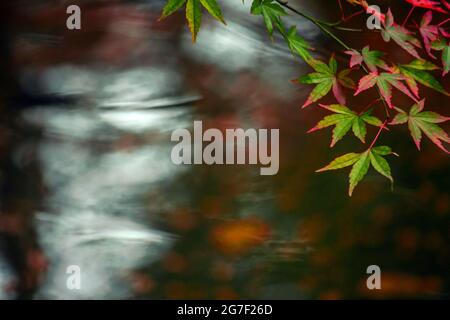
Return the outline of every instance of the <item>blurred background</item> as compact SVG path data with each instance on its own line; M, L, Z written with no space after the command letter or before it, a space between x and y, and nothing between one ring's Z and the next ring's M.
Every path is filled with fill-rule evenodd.
M387 180L372 170L350 199L347 195L347 171L317 174L313 172L341 154L364 148L354 137L348 137L329 150L330 130L306 135L306 131L327 113L313 106L301 111L300 107L313 87L295 85L290 81L310 70L301 60L292 56L281 39L267 37L261 18L249 14L249 1L230 0L220 1L228 26L222 26L205 13L197 44L192 43L182 12L158 23L165 0L93 0L89 1L3 0L0 5L1 58L0 90L0 299L243 299L450 298L450 165L449 158L426 139L418 153L406 129L398 127L378 140L391 147L401 156L390 161L395 179L393 192ZM280 128L280 170L276 176L259 176L259 166L175 166L170 161L170 133L177 128L191 128L194 120L202 120L205 128ZM395 45L383 42L378 32L346 33L339 34L356 49L368 44L374 49L387 51L393 61L411 61L410 57ZM292 15L285 22L297 25L300 34L309 40L325 60L333 50L341 50L310 23ZM340 18L337 1L293 1L289 3L329 22ZM449 97L421 88L431 109L449 116ZM66 7L77 3L82 9L82 30L66 29ZM366 289L366 267L379 264L382 274L382 291ZM67 267L73 265L81 267L81 290L67 289ZM378 1L384 11L391 6L401 22L411 8L404 1ZM374 98L369 94L349 98L349 105L363 108ZM409 99L399 94L395 101L402 109L411 106ZM353 19L349 26L365 25L365 16ZM346 56L337 54L341 69L347 64ZM418 9L411 19L418 20L424 12ZM346 3L347 13L359 10ZM377 133L372 127L368 140ZM382 118L381 109L374 112Z

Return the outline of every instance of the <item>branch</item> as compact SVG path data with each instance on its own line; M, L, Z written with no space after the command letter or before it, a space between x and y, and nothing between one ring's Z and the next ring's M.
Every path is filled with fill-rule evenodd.
M327 27L333 27L333 25L322 21L311 16L310 15L300 11L293 7L288 4L288 1L274 0L279 4L285 8L299 15L308 20L314 24L318 27L326 34L333 39L343 47L347 50L352 50L352 48L343 41L328 29ZM378 87L377 91L382 102L383 103L386 115L386 121L390 120L390 114L388 106L386 102L382 96ZM362 68L368 75L369 73L366 67L362 64Z
M332 38L347 50L351 50L351 48L344 42L338 37L329 30L328 30L326 26L330 24L324 22L294 8L288 4L288 1L276 0L275 0L277 3L289 10L299 15L308 20L314 24L318 27L326 34Z

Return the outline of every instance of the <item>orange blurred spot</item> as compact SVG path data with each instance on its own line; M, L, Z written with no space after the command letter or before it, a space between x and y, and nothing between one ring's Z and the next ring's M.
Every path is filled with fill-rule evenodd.
M240 254L245 252L252 248L261 244L269 237L270 231L269 226L264 222L256 218L250 218L224 223L214 228L211 233L211 239L215 246L221 251L227 254Z
M372 295L382 296L401 297L413 296L439 293L442 287L442 280L436 277L421 277L400 273L382 273L381 280L381 290L369 290L366 286L366 280L361 281L360 286L360 290L362 294L367 296Z

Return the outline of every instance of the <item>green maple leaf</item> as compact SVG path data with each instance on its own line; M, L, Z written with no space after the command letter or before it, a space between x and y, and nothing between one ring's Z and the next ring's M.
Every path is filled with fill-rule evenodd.
M335 113L327 116L317 123L318 124L308 131L308 133L316 131L327 127L334 126L330 147L332 147L347 134L351 128L356 137L364 143L365 143L365 138L367 131L366 124L380 127L383 122L376 117L371 115L371 110L368 111L362 114L358 114L343 105L333 104L335 105L319 105L322 107Z
M163 12L160 18L161 19L162 19L172 14L182 7L186 2L188 0L169 0L165 6L163 10Z
M315 84L315 87L302 107L303 108L319 100L326 95L332 90L335 97L340 104L345 104L346 100L342 90L342 86L350 88L354 88L354 84L351 78L348 77L349 70L348 69L338 72L337 62L332 55L328 65L321 61L312 59L308 62L316 72L303 76L298 79L298 82L304 84Z
M292 26L288 32L285 36L285 38L292 53L297 54L304 60L308 62L312 60L312 57L309 51L311 49L310 45L306 42L306 40L301 37L297 34L296 26Z
M431 43L431 48L434 50L443 50L446 45L446 41L443 39L437 39Z
M414 47L421 47L420 42L416 38L412 36L411 32L402 26L395 23L391 10L389 9L387 13L384 25L384 29L381 31L384 41L389 42L391 39L395 42L406 51L417 59L421 59Z
M424 100L423 100L413 105L408 113L398 108L395 109L399 112L390 123L394 125L408 123L408 127L411 135L418 149L420 150L422 137L422 132L436 145L442 150L447 153L450 153L444 146L442 142L450 143L450 138L444 130L436 124L438 123L442 123L450 120L450 117L446 117L430 111L423 111L424 107Z
M446 41L442 39L438 40L436 40L431 43L431 47L432 49L442 51L442 55L441 58L443 66L443 75L446 75L450 70L450 45L446 43Z
M446 75L450 70L450 46L448 45L446 46L445 46L442 52L442 57L443 69L443 75Z
M442 51L442 57L441 55L442 65L444 70L442 74L444 77L450 70L450 44L446 44L448 43L443 39L439 39L441 40L436 40L431 43L431 47L432 49Z
M264 22L269 33L269 35L272 35L274 30L274 26L280 29L281 32L284 33L284 28L281 22L281 17L287 15L286 11L282 8L279 4L272 0L254 0L251 9L251 13L255 15L262 15Z
M172 14L178 10L184 5L186 4L186 17L193 41L195 42L201 25L202 11L202 6L216 19L220 21L225 24L222 12L216 0L169 0L164 8L160 19L163 19Z
M382 52L373 50L372 52L369 47L370 46L366 46L360 51L354 50L344 51L351 56L350 63L350 69L356 65L361 65L363 61L366 64L370 71L377 71L377 66L383 69L388 70L389 68L385 62L380 58L385 54Z
M317 172L321 172L339 169L352 166L349 176L349 189L348 193L351 197L359 182L365 177L371 165L378 172L387 178L393 183L393 179L390 166L384 157L387 155L394 154L389 146L380 146L369 149L362 153L349 153L339 157L326 166L316 171Z
M392 86L396 88L401 91L415 101L417 101L417 99L410 91L407 86L400 81L407 79L403 75L395 73L383 72L379 74L376 72L372 72L360 79L359 83L358 88L354 95L358 95L359 93L368 89L372 87L376 84L382 96L390 108L393 108L392 101Z
M413 92L416 91L416 96L418 96L418 88L416 82L442 93L448 95L447 91L444 88L436 78L431 74L426 71L430 71L438 69L438 67L432 63L424 60L415 60L410 63L405 65L399 65L398 67L400 72L404 75L409 86Z

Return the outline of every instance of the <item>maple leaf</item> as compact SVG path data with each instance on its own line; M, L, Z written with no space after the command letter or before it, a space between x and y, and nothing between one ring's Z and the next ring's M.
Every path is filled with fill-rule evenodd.
M354 95L358 95L359 93L368 89L372 87L376 84L382 96L390 108L393 108L392 101L392 85L396 88L401 91L415 101L417 101L417 99L401 81L406 79L402 74L384 72L380 73L376 72L372 72L360 79L359 83L358 88Z
M448 44L443 40L438 40L440 41L434 41L432 44L432 49L442 51L441 59L443 67L443 76L445 76L450 70L450 45Z
M306 41L306 40L301 37L297 34L296 26L292 26L289 30L285 37L286 40L290 49L294 54L298 54L301 58L307 62L312 60L311 54L310 54L308 50L312 48L310 46Z
M446 9L450 10L450 5L447 1L443 0L441 0L442 3Z
M347 132L351 129L356 137L364 143L365 143L365 137L367 132L366 123L375 126L381 126L383 122L376 117L371 115L371 110L368 111L362 114L358 114L347 107L343 105L334 104L330 105L324 105L320 104L320 106L335 113L333 115L329 115L323 118L318 124L307 132L310 133L330 126L334 126L330 147L332 147L347 134Z
M413 105L408 113L398 108L395 109L399 112L390 123L393 125L408 123L408 127L411 135L418 149L420 150L422 137L422 132L437 146L446 153L450 153L444 146L442 142L450 143L450 138L444 130L437 125L437 123L442 123L450 120L450 117L446 117L430 111L423 111L424 107L424 99Z
M344 52L351 56L350 61L350 69L357 65L361 65L363 61L366 64L370 71L377 71L377 66L383 69L388 70L389 68L385 62L381 58L385 53L378 51L371 51L369 46L365 46L360 52L356 50L349 50Z
M448 45L443 49L442 56L442 61L444 69L443 71L443 75L446 75L450 70L450 46Z
M331 89L335 97L340 104L345 104L346 100L342 90L342 86L349 88L354 88L354 82L347 76L350 70L346 69L338 73L337 69L338 69L337 63L333 55L328 65L321 61L317 60L311 60L310 64L316 72L308 74L299 78L297 82L304 84L316 84L316 87L315 87L302 107L303 108L319 100L326 95Z
M361 65L363 61L363 57L361 53L359 51L355 50L350 50L343 52L345 53L351 56L350 57L349 67L352 68L355 66L357 66Z
M386 18L384 23L384 27L381 31L384 41L389 42L391 39L395 42L406 51L410 54L418 59L420 59L419 55L414 47L420 47L420 42L416 38L411 35L412 33L404 27L399 25L395 23L391 10L389 9L386 15Z
M348 192L349 196L352 196L353 192L358 184L366 175L371 165L378 172L389 179L393 184L393 178L391 172L390 165L383 157L387 155L394 154L389 146L379 146L378 147L370 148L362 153L349 153L339 157L326 166L316 171L317 172L322 172L331 170L335 170L347 167L352 166L349 176L349 188Z
M398 65L399 72L403 74L406 78L406 82L411 90L417 97L419 96L418 87L416 81L426 86L444 94L449 95L437 79L427 72L438 69L438 67L432 63L424 60L414 60L410 63L405 65Z
M281 23L281 16L286 16L287 14L285 10L278 4L272 0L254 0L251 9L251 13L255 15L262 15L264 22L269 33L272 36L274 29L274 25L279 28L284 33L284 28Z
M428 55L433 58L437 58L432 54L431 49L431 43L437 39L439 35L439 27L436 25L430 25L430 24L432 20L432 11L427 11L424 15L420 23L419 30L423 40L425 49Z
M186 17L190 31L192 35L192 39L195 43L200 27L201 23L202 11L202 6L216 19L220 21L225 24L222 12L216 0L168 0L168 1L163 10L160 20L165 18L178 10L184 5L186 4Z
M415 7L425 8L427 9L434 10L439 12L446 13L446 11L439 6L439 2L430 0L405 0L411 4Z

